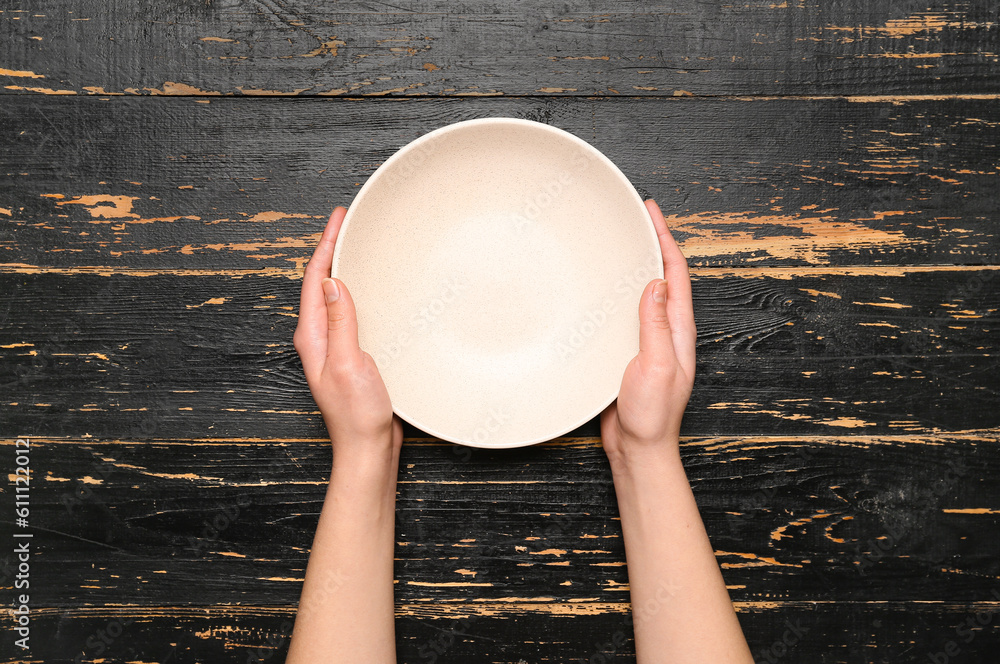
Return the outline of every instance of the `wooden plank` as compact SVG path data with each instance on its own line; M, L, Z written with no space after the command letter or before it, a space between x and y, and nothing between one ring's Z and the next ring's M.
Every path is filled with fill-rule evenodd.
M996 3L985 0L957 4L940 0L845 1L832 4L799 0L720 4L681 0L670 3L533 3L530 9L511 0L482 4L427 0L393 5L309 0L175 3L134 11L97 0L74 2L50 0L0 13L0 62L4 93L208 95L558 95L891 94L1000 93L996 46L1000 29Z
M237 100L129 99L9 97L0 109L0 121L11 130L0 135L0 172L9 176L0 187L0 262L5 270L28 266L123 270L262 270L292 273L302 268L332 207L349 203L368 176L398 148L429 130L460 120L499 115L546 121L588 140L615 161L643 195L656 197L693 265L715 266L997 263L1000 259L994 193L1000 186L995 157L1000 140L1000 107L993 101L945 100L858 103L846 100L608 99L370 100Z
M1000 643L1000 602L990 599L968 604L872 602L844 603L774 603L769 606L752 607L738 606L740 620L757 662L799 661L832 664L871 662L926 661L952 645L948 664L978 664L989 659ZM51 636L31 641L34 660L57 664L103 658L107 661L138 661L165 664L188 661L240 664L284 661L294 610L292 606L216 606L178 607L103 607L38 611L37 633ZM396 637L399 662L443 664L541 662L635 662L631 631L625 615L594 604L560 605L565 611L484 611L482 604L425 604L397 605ZM11 650L0 661L12 664L25 661Z
M944 435L685 437L684 461L733 600L762 606L775 601L973 602L981 600L1000 579L995 543L1000 531L1000 487L992 480L1000 470L1000 431ZM243 603L295 604L330 472L329 442L321 439L93 440L32 438L30 508L33 603L38 607L162 604L170 606ZM499 612L519 612L518 601L612 604L629 601L624 552L609 467L598 440L568 438L532 448L489 452L418 439L405 441L397 489L396 554L397 600L402 603L490 602L508 605ZM0 553L0 568L9 582L16 564L13 552ZM12 491L4 489L2 506L13 513Z
M698 376L683 428L687 434L755 434L929 433L1000 427L996 380L1000 268L944 266L937 268L834 268L798 273L793 269L730 270L703 269L694 278L699 359ZM122 275L21 273L0 275L0 288L7 296L0 326L0 382L7 426L34 434L97 437L322 436L322 421L307 389L292 342L299 296L299 281L259 274L193 274ZM577 431L577 435L597 435L596 419ZM621 307L635 306L623 295Z

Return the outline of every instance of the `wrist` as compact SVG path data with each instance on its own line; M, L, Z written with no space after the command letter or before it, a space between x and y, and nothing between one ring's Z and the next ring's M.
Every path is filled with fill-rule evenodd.
M611 466L615 492L623 527L631 532L631 542L642 541L645 535L654 534L662 525L662 517L692 495L692 490L676 445L669 449L661 446L655 449L643 449L635 451L627 457L612 461Z
M679 444L676 438L653 444L631 444L626 441L620 441L610 449L606 447L614 481L616 486L623 482L642 482L648 479L661 479L675 477L679 474L686 478L679 451Z
M397 463L402 439L401 428L399 432L392 417L383 422L353 422L324 415L324 420L333 450L333 465L375 472L387 469Z
M394 515L398 466L396 461L371 458L353 459L349 461L343 458L338 461L336 451L325 499L348 509L349 513L377 522L384 518L391 519Z
M376 488L395 483L398 471L399 455L399 447L388 441L354 441L350 444L333 443L333 453L331 473L331 483L335 478L347 481L356 486L367 486Z

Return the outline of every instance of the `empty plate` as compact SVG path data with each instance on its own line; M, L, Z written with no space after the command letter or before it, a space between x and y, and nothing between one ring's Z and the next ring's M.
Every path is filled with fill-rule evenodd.
M594 418L617 397L624 369L638 351L638 301L647 281L664 276L656 232L640 196L619 169L597 149L572 134L542 123L512 118L486 118L455 123L425 134L394 153L365 183L350 206L335 248L332 273L348 286L357 306L360 347L372 355L386 384L396 414L416 427L444 440L477 447L500 448L529 445L561 436Z

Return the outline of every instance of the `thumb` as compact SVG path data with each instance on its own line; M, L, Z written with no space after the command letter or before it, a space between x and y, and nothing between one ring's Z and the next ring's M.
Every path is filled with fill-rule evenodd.
M331 278L326 278L321 281L327 310L327 357L342 360L359 353L359 347L357 321L355 305L345 285L339 279Z
M639 306L640 329L639 334L639 356L643 365L654 366L668 364L674 356L673 339L666 305L667 293L667 281L654 278L646 287L642 295Z

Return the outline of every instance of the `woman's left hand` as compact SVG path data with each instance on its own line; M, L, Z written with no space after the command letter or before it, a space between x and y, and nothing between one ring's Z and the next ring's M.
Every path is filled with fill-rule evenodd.
M338 279L330 278L334 250L338 234L347 210L338 206L332 214L316 249L305 269L294 346L301 359L308 385L325 421L334 449L334 465L390 462L397 456L402 440L402 423L394 416L388 392L372 357L359 347L355 306L346 286Z

